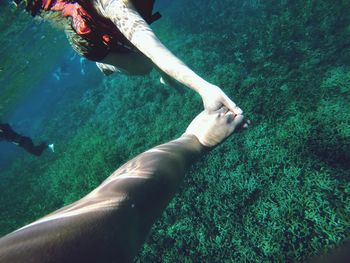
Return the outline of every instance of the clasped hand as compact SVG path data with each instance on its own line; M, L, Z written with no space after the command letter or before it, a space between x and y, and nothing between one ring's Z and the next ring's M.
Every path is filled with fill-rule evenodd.
M224 106L230 111L235 114L240 116L243 112L222 90L218 87L214 85L210 86L202 89L200 92L201 97L202 97L204 108L207 112L212 113L216 112Z

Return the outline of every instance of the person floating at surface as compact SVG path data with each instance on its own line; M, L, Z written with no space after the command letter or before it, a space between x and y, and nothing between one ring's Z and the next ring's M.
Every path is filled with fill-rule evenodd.
M214 113L202 112L191 122L186 131L180 138L155 147L139 155L119 168L98 187L86 196L72 204L62 208L22 228L7 235L0 239L0 263L15 263L22 262L31 263L61 263L94 262L98 263L117 262L131 262L143 243L152 225L161 214L174 195L183 179L186 171L201 155L224 140L236 129L247 124L243 124L243 116L234 114L225 107Z
M13 143L24 149L28 152L36 156L40 156L43 152L46 149L50 149L53 153L54 151L54 144L48 144L44 142L36 146L33 143L32 139L28 137L24 136L21 135L15 132L9 124L4 123L0 123L0 141L5 140Z
M170 85L176 81L196 91L202 98L205 110L213 112L224 106L236 114L242 114L242 110L217 86L206 81L195 73L165 47L155 35L149 25L161 17L158 12L153 14L154 0L36 0L14 0L18 7L25 3L26 9L33 16L41 14L52 20L55 18L65 22L67 36L74 50L86 58L97 62L97 66L107 75L115 72L119 72L131 75L142 75L147 74L155 67L161 74L161 83Z

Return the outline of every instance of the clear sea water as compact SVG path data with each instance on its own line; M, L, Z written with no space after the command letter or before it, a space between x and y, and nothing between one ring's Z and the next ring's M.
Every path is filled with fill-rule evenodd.
M350 102L350 1L235 1L227 0L177 1L157 0L155 10L162 12L162 18L151 26L162 42L200 76L217 85L242 108L252 124L248 130L237 134L206 155L192 167L178 193L153 228L135 262L303 262L342 245L350 237ZM10 142L0 141L0 235L4 235L82 197L94 188L124 162L153 146L180 136L191 119L204 108L199 96L184 86L180 91L161 85L156 71L146 76L131 77L119 75L104 76L91 61L82 61L70 47L63 33L46 22L34 20L22 12L15 11L5 2L0 2L0 120L10 124L17 132L32 137L35 143L43 141L55 143L55 154L47 151L40 157L34 157Z

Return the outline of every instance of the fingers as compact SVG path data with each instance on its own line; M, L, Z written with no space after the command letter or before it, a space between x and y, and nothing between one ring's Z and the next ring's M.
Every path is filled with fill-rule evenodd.
M244 129L248 128L251 123L252 122L248 119L249 120L245 120L242 126L243 130Z
M231 99L226 96L226 103L225 105L229 110L238 115L241 115L243 112Z
M249 119L248 121L243 115L243 119L238 125L234 125L234 128L233 128L235 132L242 132L247 129L248 129L251 123Z
M192 134L196 136L201 144L205 146L212 147L218 144L231 135L233 131L237 130L243 127L245 123L243 115L239 114L238 115L231 111L226 107L222 107L214 113L209 113L206 111L201 112L190 124L187 129L185 133L188 134Z
M230 129L231 128L233 132L234 130L242 125L244 120L244 116L242 115L237 115L231 112L229 112L225 115L226 119L226 123L230 125Z
M217 118L220 118L226 115L229 110L227 107L223 106L218 110L216 111L217 113Z
M238 128L246 128L249 126L250 122L250 120L244 120L244 116L240 114L236 114L228 109L227 107L223 106L218 110L217 111L217 118L220 118L225 117L225 122L228 124L232 124L232 128L236 130L237 126L241 126Z
M237 115L230 111L229 111L225 113L226 122L227 124L231 124L234 120Z

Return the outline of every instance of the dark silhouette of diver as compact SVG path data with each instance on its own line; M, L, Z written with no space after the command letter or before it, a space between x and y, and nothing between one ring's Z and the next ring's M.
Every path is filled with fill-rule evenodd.
M43 142L38 145L34 145L34 144L31 138L21 135L15 132L9 124L5 123L0 123L0 141L5 140L13 143L24 149L28 152L36 156L40 156L43 152L46 149L50 149L53 153L54 151L54 145Z

